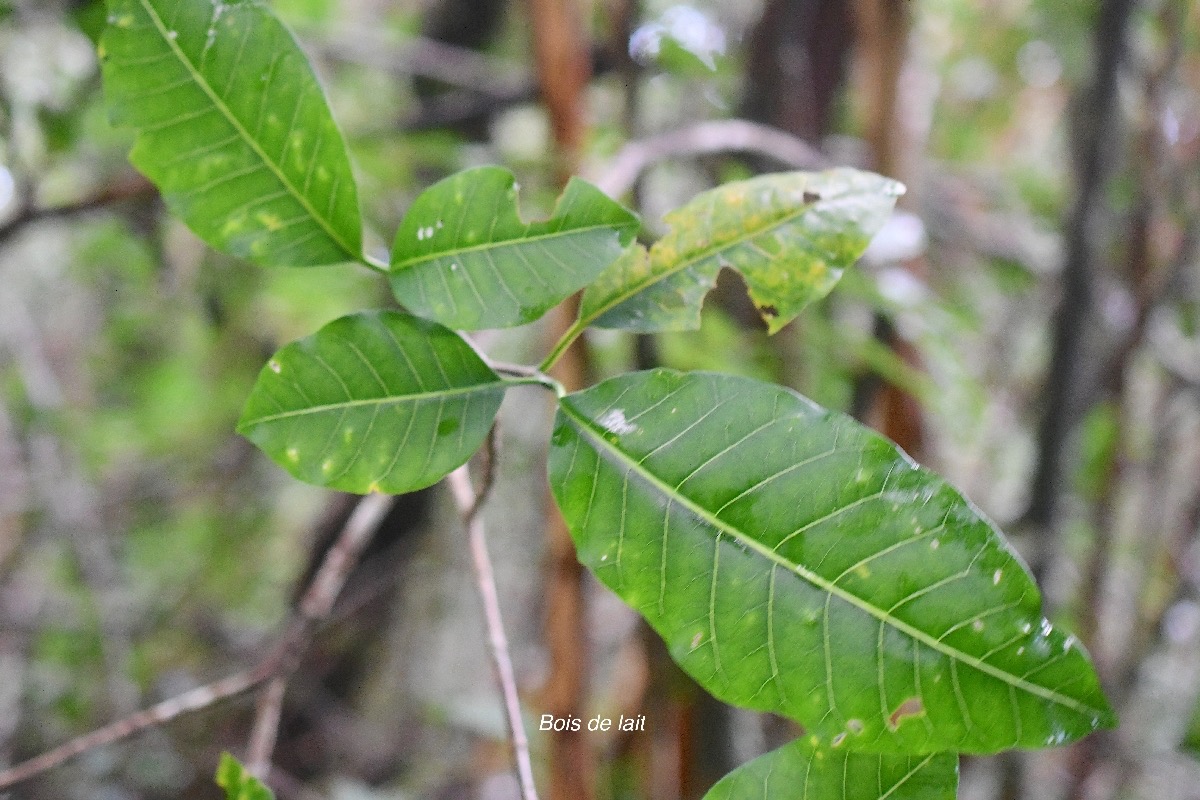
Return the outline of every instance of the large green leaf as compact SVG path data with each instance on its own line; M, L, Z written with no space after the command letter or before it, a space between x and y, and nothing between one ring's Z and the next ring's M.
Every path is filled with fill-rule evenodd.
M701 305L722 267L731 267L742 273L751 297L772 333L787 324L809 303L826 295L861 253L889 215L903 186L873 173L838 168L824 173L782 173L726 184L706 192L665 217L671 230L647 251L637 245L594 282L583 295L579 327L591 325L647 331L698 329Z
M353 492L403 493L430 485L466 461L484 440L499 407L506 384L459 335L438 324L396 312L368 312L346 316L332 322L313 335L284 347L262 368L237 429L301 481Z
M834 750L822 748L805 739L800 739L754 760L728 774L705 795L704 800L955 800L958 779L958 756L951 753L930 754L917 756L859 753L842 748Z
M216 783L225 790L226 800L274 800L274 794L257 779L246 770L244 766L228 753L222 753L216 775Z
M731 703L789 715L824 742L877 752L984 752L1061 743L1115 722L1087 656L1073 637L1053 628L1041 615L1039 594L1027 571L993 526L953 488L900 453L891 443L847 417L821 408L787 389L743 378L660 370L622 376L560 399L550 458L551 487L575 539L580 559L663 635L675 659L713 694Z
M109 0L109 24L101 43L105 86L112 122L136 127L138 135L130 160L158 185L171 209L212 246L260 263L299 266L329 264L361 258L361 227L356 190L344 144L307 60L287 29L257 0Z
M399 301L410 310L454 328L470 330L512 326L530 322L586 284L617 259L639 226L637 217L584 180L572 178L548 220L524 224L517 213L515 180L509 171L494 166L462 171L430 187L415 200L398 231L392 253L392 286Z

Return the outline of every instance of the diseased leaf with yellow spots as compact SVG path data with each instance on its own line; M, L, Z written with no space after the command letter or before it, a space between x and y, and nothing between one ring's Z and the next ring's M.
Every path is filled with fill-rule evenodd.
M111 121L138 130L130 160L158 186L171 210L211 246L261 264L307 266L358 260L361 256L361 223L355 184L344 142L306 57L284 25L258 0L108 0L109 23L100 44L105 88Z
M662 634L674 659L715 697L736 705L783 714L802 723L820 747L882 753L986 752L1063 743L1116 723L1088 657L1078 642L1043 618L1039 593L1029 573L995 527L945 481L914 463L887 440L845 415L823 409L783 387L725 375L658 370L620 376L560 399L549 460L550 485L577 546L579 559Z
M433 322L392 311L356 313L333 321L313 335L284 347L263 368L243 412L237 429L295 477L308 483L358 493L403 493L431 485L466 461L484 440L498 410L506 384L457 333Z
M704 193L665 218L671 230L647 251L637 244L585 291L577 329L589 325L645 331L698 329L701 304L723 266L738 270L745 280L752 300L772 333L787 324L809 303L826 295L840 278L844 269L853 264L889 215L904 186L872 173L848 169L838 169L820 173L780 173L724 185Z

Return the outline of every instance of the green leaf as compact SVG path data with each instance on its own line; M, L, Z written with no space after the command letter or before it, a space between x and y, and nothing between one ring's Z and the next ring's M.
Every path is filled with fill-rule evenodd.
M1192 711L1190 721L1184 735L1181 745L1183 750L1190 753L1195 757L1200 758L1200 697L1198 697Z
M715 283L720 267L731 267L743 274L750 296L772 333L787 324L809 303L826 295L861 253L889 215L904 186L880 176L847 168L817 174L800 172L769 175L727 184L696 196L689 204L665 216L671 231L648 250L637 245L593 283L584 294L578 329L590 324L608 328L623 328L646 332L697 329L703 298Z
M571 179L549 220L524 224L519 218L513 174L498 167L482 167L458 173L429 188L414 201L397 234L392 253L392 286L398 300L409 310L454 328L472 330L514 326L530 322L588 283L619 256L638 228L638 217L584 180Z
M660 370L622 376L560 399L549 463L552 490L576 541L580 560L663 634L674 658L715 696L734 704L790 715L826 744L874 752L985 752L1062 743L1115 722L1087 656L1074 638L1056 629L1041 615L1039 592L1025 568L992 524L946 482L915 464L888 441L844 415L823 409L789 390L744 378Z
M361 226L356 189L344 143L308 62L293 37L262 3L248 0L109 0L109 24L101 43L105 86L112 122L137 128L138 136L130 158L161 190L169 206L204 240L217 248L262 264L304 266L352 261L361 258Z
M800 739L752 761L728 774L704 796L704 800L886 800L955 800L958 779L958 756L951 753L937 753L919 756L869 754L853 752L843 748L836 750L824 749L805 739Z
M403 493L430 485L466 461L484 440L498 410L506 383L492 371L466 341L444 326L396 312L357 313L333 321L313 335L284 347L262 368L237 429L299 480L355 493Z
M226 800L274 800L274 794L256 778L247 771L243 765L227 752L221 755L216 777L216 784L225 790Z

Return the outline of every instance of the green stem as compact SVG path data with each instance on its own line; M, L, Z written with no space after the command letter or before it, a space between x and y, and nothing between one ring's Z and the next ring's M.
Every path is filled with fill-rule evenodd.
M505 383L509 385L539 385L552 391L560 398L566 394L565 388L557 381L548 375L536 369L529 367L492 363L491 368L501 375Z
M586 327L586 323L578 319L562 336L549 354L538 367L539 371L544 373L549 371Z

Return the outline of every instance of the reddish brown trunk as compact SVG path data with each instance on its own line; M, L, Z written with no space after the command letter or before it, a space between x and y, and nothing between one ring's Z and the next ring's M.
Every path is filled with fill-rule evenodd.
M855 14L859 53L859 94L866 112L865 133L871 160L871 167L882 174L904 180L906 176L904 127L898 118L900 81L911 23L909 4L906 0L855 0ZM865 419L915 458L920 458L924 447L924 428L919 402L894 384L884 382L869 403ZM908 365L921 369L920 357L914 346L901 339L891 325L885 325L882 339ZM924 264L919 262L904 265L919 278L924 278Z
M568 0L528 0L539 86L550 117L560 181L564 182L577 168L586 129L584 91L590 76L589 52L577 8ZM542 699L546 714L586 718L588 645L586 634L583 574L565 524L553 503L548 500L546 599L548 607L546 637L550 666ZM588 746L586 730L553 732L550 750L550 800L590 800L595 794L595 757ZM577 340L561 359L554 374L568 390L583 388L587 374L587 356L583 340ZM577 302L567 302L550 316L550 341L556 341L572 323L578 311Z
M587 125L584 104L584 92L590 76L589 52L577 8L568 0L528 0L534 43L534 52L540 90L549 114L561 176L564 180L576 171Z
M553 502L547 501L547 554L545 591L547 614L545 635L550 667L542 698L543 711L558 717L587 718L589 640L586 631L586 601L583 569L577 559L572 540L565 523ZM595 796L595 757L589 746L586 729L568 730L552 733L550 752L550 800L589 800ZM588 359L584 343L580 338L566 351L553 371L555 377L568 389L580 389L587 383ZM556 341L577 315L578 299L572 299L551 314L552 341Z

